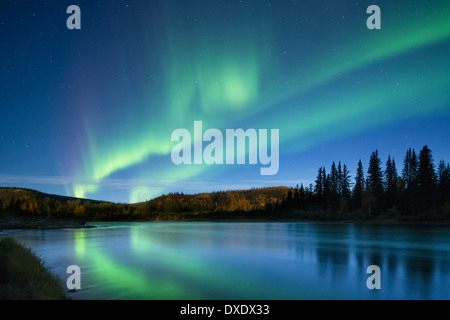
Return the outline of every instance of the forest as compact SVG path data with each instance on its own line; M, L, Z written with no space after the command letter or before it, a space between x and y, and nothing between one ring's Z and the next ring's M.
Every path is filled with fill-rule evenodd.
M170 193L142 203L128 204L82 199L46 194L34 190L19 188L0 188L0 217L23 216L39 219L77 219L89 221L102 221L227 220L323 220L327 221L352 220L372 220L389 219L405 221L438 221L450 219L450 165L441 159L436 167L430 148L424 146L419 153L412 149L408 149L403 160L403 167L399 173L394 157L388 156L384 166L379 156L378 149L372 152L366 171L360 159L353 179L347 165L340 162L333 162L329 170L322 166L318 170L315 183L305 188L302 184L292 187L272 187L222 191L196 194Z
M411 148L406 151L401 172L397 170L396 160L389 155L383 167L378 150L372 151L366 172L360 159L358 163L355 176L352 180L348 167L344 164L333 162L329 171L324 167L319 167L314 186L310 186L309 190L314 196L306 202L298 196L290 194L284 203L289 209L319 212L318 217L332 219L366 219L381 218L411 220L446 220L450 218L450 165L443 160L440 160L436 169L432 153L428 146L424 146L418 154Z

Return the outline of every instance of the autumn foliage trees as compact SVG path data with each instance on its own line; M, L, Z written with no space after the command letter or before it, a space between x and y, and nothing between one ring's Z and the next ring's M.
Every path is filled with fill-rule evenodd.
M276 214L282 203L291 198L296 203L303 202L298 192L295 188L281 187L269 187L256 189L223 191L190 195L179 193L170 193L143 203L129 204L105 202L57 196L45 194L32 190L16 188L0 188L0 210L7 212L42 218L77 218L85 220L118 220L122 221L145 220L179 220L200 218L205 219L209 217L221 218L248 217L264 217L270 214Z
M122 218L130 214L131 210L129 206L125 204L119 204L81 199L44 194L34 190L18 188L0 188L0 210L5 212L25 215L38 218L75 218L99 220L105 218Z
M419 153L412 149L408 149L403 160L403 168L398 171L395 159L391 156L383 163L377 150L371 153L367 169L360 159L353 178L347 165L340 162L332 162L329 172L325 167L320 167L315 182L308 187L273 187L213 192L190 195L181 193L170 193L142 203L133 204L113 203L45 194L33 190L14 188L0 188L0 211L30 216L38 218L77 218L85 220L115 220L119 221L136 220L202 220L251 218L256 219L304 219L317 220L368 219L389 218L409 220L435 220L450 219L450 165L442 160L436 166L430 149L425 145Z

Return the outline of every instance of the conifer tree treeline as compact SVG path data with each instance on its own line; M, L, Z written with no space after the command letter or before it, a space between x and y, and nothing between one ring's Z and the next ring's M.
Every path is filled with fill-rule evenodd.
M274 219L285 218L320 220L363 219L381 217L408 219L427 219L431 220L450 219L450 165L441 159L435 166L431 150L425 145L419 153L412 149L408 149L403 160L403 168L399 171L395 159L389 155L386 162L382 161L377 150L371 153L367 167L359 160L354 178L346 165L340 162L333 162L328 172L324 166L319 168L315 183L305 188L301 185L296 188L282 187L273 187L245 190L223 191L193 195L175 194L163 195L144 203L134 204L113 203L44 194L37 191L17 188L0 188L0 213L10 213L25 214L38 218L75 218L93 220L156 220L252 218Z
M403 162L403 168L399 176L395 160L389 155L383 169L381 160L377 149L371 155L366 173L363 164L359 159L355 177L352 182L346 165L332 163L329 174L324 167L319 167L314 190L319 207L330 212L359 212L368 217L380 216L388 213L403 216L417 216L433 218L437 215L442 217L449 218L450 210L450 165L441 160L436 169L431 151L428 146L424 146L418 156L414 149L408 149Z

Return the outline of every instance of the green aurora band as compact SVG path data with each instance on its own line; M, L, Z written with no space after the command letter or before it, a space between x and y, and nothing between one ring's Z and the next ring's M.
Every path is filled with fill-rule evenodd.
M242 123L270 128L279 127L283 143L297 139L303 142L285 147L290 152L304 150L317 144L321 134L310 137L326 128L329 135L335 138L349 135L388 122L394 122L408 114L413 117L443 110L442 94L450 85L450 79L444 71L450 63L441 57L427 63L433 73L420 64L393 68L388 74L389 79L377 74L369 83L362 84L356 91L354 86L339 87L341 79L364 70L382 62L386 63L448 41L450 34L448 19L450 3L446 2L431 7L426 11L407 7L401 12L383 14L383 29L374 33L362 28L350 42L342 43L333 50L325 51L312 59L300 58L281 78L277 64L277 27L270 24L270 16L265 12L256 12L260 19L238 16L233 30L225 35L221 33L222 24L207 30L202 27L188 28L172 13L178 5L166 4L165 22L157 46L161 53L160 63L164 66L164 91L161 98L150 99L149 105L161 104L165 110L154 117L141 119L146 125L126 125L129 134L125 135L109 132L107 141L94 130L95 123L86 124L89 149L83 151L83 167L76 169L82 183L72 186L71 193L78 197L97 192L101 187L104 180L116 173L159 157L169 159L173 144L170 140L171 131L179 127L191 128L194 120L203 120L204 127L235 128ZM165 180L179 182L200 176L209 166L185 166L181 169L166 161L166 165L156 165L149 173L142 169L136 180L141 182L130 191L130 202L137 202L150 192L156 195L164 189L145 187L153 181ZM310 98L301 104L292 102L293 98L309 94L334 84L339 89L329 92L327 97ZM407 109L406 104L415 101L429 101L432 94L434 100L424 109ZM350 120L355 126L341 126ZM269 22L262 27L259 22L265 19ZM365 25L365 15L359 23ZM207 21L215 18L204 15Z

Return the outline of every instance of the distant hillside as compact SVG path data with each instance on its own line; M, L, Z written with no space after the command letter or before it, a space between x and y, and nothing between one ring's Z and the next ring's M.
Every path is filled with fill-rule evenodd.
M36 190L24 188L8 187L0 187L0 199L2 202L6 202L19 199L22 200L36 200L48 198L53 200L63 202L74 201L78 201L84 202L89 201L93 203L100 203L104 201L100 201L85 199L80 199L75 197L71 197L44 193Z
M272 214L290 199L299 198L309 193L305 191L287 187L275 187L257 188L246 190L235 190L189 195L178 193L173 193L161 196L143 203L129 204L115 203L67 197L43 193L35 190L16 188L0 188L0 210L9 214L40 218L75 218L87 220L112 220L123 221L146 220L176 220L229 218L239 216L250 216L255 218L262 215Z
M139 207L144 208L148 208L152 211L161 212L197 212L220 211L228 212L239 211L247 211L262 210L270 206L280 204L285 200L289 193L293 194L296 189L287 187L276 187L256 188L245 190L239 190L221 191L209 193L202 193L191 195L177 193L173 193L161 196L141 204Z
M106 217L118 213L126 212L123 205L101 201L77 198L44 193L30 189L20 188L0 187L0 211L9 215L15 215L39 218L76 218L85 219ZM4 218L6 214L2 214L0 218Z

